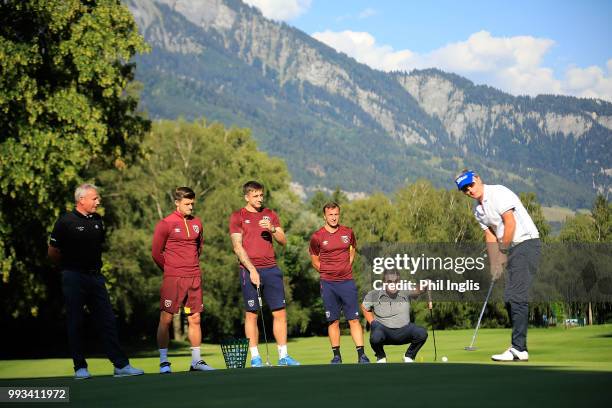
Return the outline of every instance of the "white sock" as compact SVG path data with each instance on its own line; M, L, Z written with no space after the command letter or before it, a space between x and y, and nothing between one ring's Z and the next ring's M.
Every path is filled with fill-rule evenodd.
M160 363L168 362L168 348L162 348L164 349L159 349L160 357Z
M258 347L256 346L252 347L249 347L250 352L251 356L252 360L253 359L259 356L259 354Z
M284 358L288 356L287 345L279 345L277 346L279 357L280 358Z
M191 347L192 361L192 366L201 360L200 350L200 347Z

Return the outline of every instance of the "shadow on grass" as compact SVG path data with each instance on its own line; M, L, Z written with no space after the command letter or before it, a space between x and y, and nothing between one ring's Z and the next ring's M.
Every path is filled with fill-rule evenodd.
M237 406L298 407L329 406L332 401L334 408L366 406L377 406L391 402L416 406L456 406L537 407L594 406L607 404L612 396L612 372L575 371L553 367L543 367L508 365L450 364L423 363L419 364L385 364L331 366L326 365L285 368L220 370L214 372L196 373L181 372L170 375L151 374L138 377L117 379L110 376L103 376L84 381L74 381L71 377L0 380L0 386L51 386L70 386L71 403L75 406L166 406L176 402L176 395L192 395L195 389L202 398L181 398L181 406L232 407Z

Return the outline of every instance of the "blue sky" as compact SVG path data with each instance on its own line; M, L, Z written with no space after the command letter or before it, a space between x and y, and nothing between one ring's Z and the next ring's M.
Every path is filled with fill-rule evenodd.
M596 0L574 1L560 0L469 1L329 0L245 0L261 9L267 17L285 21L333 47L375 68L384 70L422 68L433 66L463 75L478 83L485 83L514 94L558 93L612 99L612 1Z

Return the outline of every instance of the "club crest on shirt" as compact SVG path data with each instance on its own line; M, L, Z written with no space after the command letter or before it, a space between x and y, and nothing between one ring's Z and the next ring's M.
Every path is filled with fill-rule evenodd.
M349 241L350 241L348 236L346 235L342 235L341 238L342 242L346 243L344 244L349 243Z
M254 307L255 303L254 299L249 299L247 303L248 303L249 307Z
M198 225L194 225L192 226L195 233L198 234L199 234L199 232L200 230Z
M263 216L263 217L262 219L266 221L271 221L271 218L268 216Z
M328 245L328 241L327 240L323 240L325 241L322 241L322 245L324 246Z
M81 232L85 230L85 227L83 226L77 226L76 229Z
M164 301L164 306L167 308L171 307L172 304L172 300L166 299Z
M181 229L180 228L176 228L173 230L177 233L180 233L181 231Z

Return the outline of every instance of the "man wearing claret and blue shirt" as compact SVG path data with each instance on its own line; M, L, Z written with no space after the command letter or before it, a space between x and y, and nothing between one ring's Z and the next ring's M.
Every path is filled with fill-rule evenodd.
M188 371L205 371L214 370L201 357L201 314L203 310L202 296L201 275L199 260L203 243L203 230L201 220L192 214L195 200L195 193L190 187L177 187L174 192L176 210L158 223L155 229L152 246L152 256L155 262L163 272L163 279L160 291L160 317L157 334L157 338L160 355L160 374L169 374L172 370L168 359L169 329L174 314L179 313L181 306L187 316L188 324L188 336L191 346L192 361Z
M491 356L494 361L528 361L527 339L528 317L528 292L537 269L541 250L541 245L537 228L517 195L504 186L484 184L480 176L473 171L464 170L454 180L458 189L476 201L474 214L484 232L487 249L491 265L491 273L494 280L500 277L505 266L506 272L506 282L504 296L512 328L511 346L502 353Z
M309 250L313 267L320 273L321 292L328 324L328 333L333 353L332 364L342 364L340 349L340 330L339 321L341 309L349 324L350 332L356 347L358 358L358 363L370 363L364 352L363 330L359 318L358 292L352 274L352 267L356 250L356 241L355 236L351 228L339 224L340 214L340 206L334 202L329 202L323 208L323 217L326 224L312 235Z
M273 333L276 340L279 358L278 366L294 366L300 364L289 355L287 348L287 330L286 305L282 272L277 266L273 244L273 240L282 245L286 245L286 238L277 214L272 210L263 206L264 196L264 186L256 181L249 181L243 185L243 192L246 205L242 208L232 213L230 219L229 231L234 251L240 263L239 274L245 308L245 334L249 341L249 348L251 356L251 367L265 367L258 349L259 333L257 323L259 306L258 297L258 291L261 286L264 298L272 312L273 320Z

